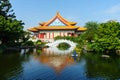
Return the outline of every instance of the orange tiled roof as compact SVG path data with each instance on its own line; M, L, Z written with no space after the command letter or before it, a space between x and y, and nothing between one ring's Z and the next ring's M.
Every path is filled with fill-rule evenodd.
M47 22L38 23L42 26L45 26L43 25Z
M41 30L54 30L59 29L57 30L61 29L65 29L63 30L68 29L77 29L79 27L75 26L39 26L41 27L36 27L36 29Z
M30 28L26 30L34 32L38 31L36 28Z
M59 13L58 11L56 15L56 16L52 18L52 19L47 22L39 23L41 24L37 27L29 28L28 30L33 32L43 30L73 30L77 29L78 31L82 31L86 30L86 28L75 26L77 23L75 22L70 22L63 18ZM66 25L67 26L49 26L55 19L59 19L60 21Z
M87 30L87 28L81 27L80 27L76 30L79 31L83 31Z
M29 28L28 30L33 32L41 30L73 30L77 29L77 31L83 31L87 30L87 28L74 26L68 27L70 26L62 26L56 27L58 26L38 26L40 27Z

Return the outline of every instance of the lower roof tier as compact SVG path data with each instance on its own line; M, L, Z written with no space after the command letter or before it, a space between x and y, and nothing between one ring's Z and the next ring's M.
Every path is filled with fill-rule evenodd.
M28 30L32 32L34 32L44 30L72 30L83 31L87 30L87 28L74 26L40 26L42 27L37 27L29 28Z

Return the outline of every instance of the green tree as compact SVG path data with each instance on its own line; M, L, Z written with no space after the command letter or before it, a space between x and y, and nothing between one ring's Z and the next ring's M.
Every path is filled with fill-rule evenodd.
M24 36L23 25L24 23L23 22L16 19L14 15L13 10L11 10L12 7L9 1L10 0L0 0L0 38L1 44L2 44L6 45L15 43L19 42L22 37Z
M15 18L15 15L13 14L15 14L11 8L12 8L12 6L10 2L8 1L10 0L0 0L0 15L4 16L6 18Z
M19 41L19 38L20 40L23 35L23 31L24 33L23 29L23 25L22 27L23 23L22 22L15 19L14 20L10 18L9 17L6 21L5 17L1 16L0 17L0 39L2 43L3 44L7 44L12 42L13 44L16 40L16 42Z
M93 45L93 49L95 49L97 51L104 51L108 53L109 52L115 52L115 50L120 49L120 23L115 21L109 21L105 23L101 23L99 27L98 28L97 33L95 38L95 42L91 45Z
M87 22L85 25L85 27L88 29L84 32L83 36L84 34L84 40L88 40L86 41L90 42L93 40L94 40L95 35L98 27L100 25L96 22Z

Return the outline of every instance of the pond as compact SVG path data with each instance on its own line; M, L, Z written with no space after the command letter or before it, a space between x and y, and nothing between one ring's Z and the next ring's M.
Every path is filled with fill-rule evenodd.
M2 55L0 55L0 80L104 80L108 79L107 80L111 79L112 80L117 79L115 80L120 79L120 58L116 58L104 59L99 56L100 55L89 53L85 53L79 56L72 56L70 55L74 52L73 51L69 51L69 53L62 53L60 54L55 52L55 50L51 48L50 49L44 48L46 49L42 49L42 51L37 51L35 48L33 51L25 50L21 50L21 52L13 52L7 51L7 53Z

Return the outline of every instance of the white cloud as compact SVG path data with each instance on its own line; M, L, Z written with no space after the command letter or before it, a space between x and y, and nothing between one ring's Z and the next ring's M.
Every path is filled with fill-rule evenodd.
M104 12L107 12L105 13L112 14L116 14L120 13L120 4L118 4L113 6Z

